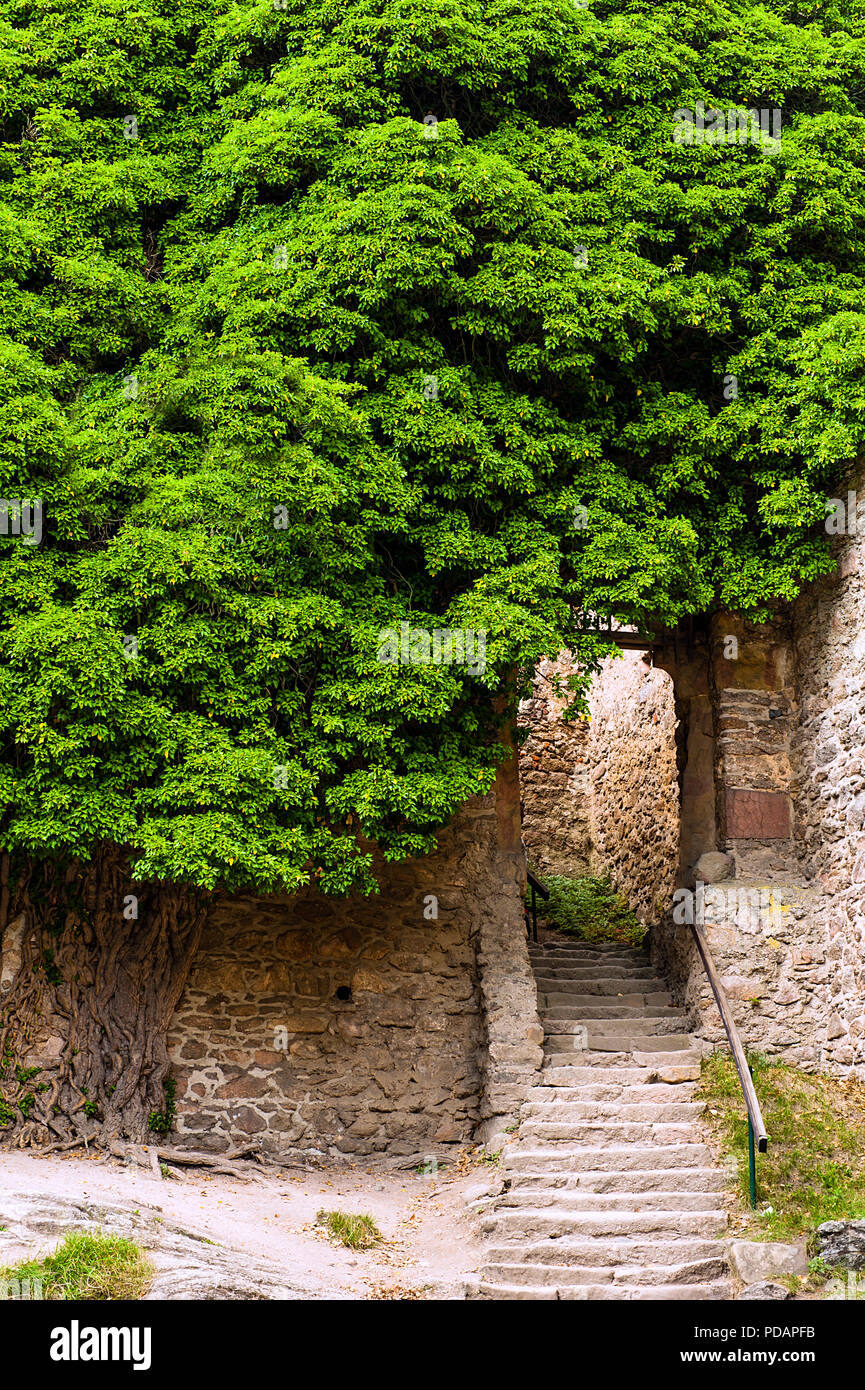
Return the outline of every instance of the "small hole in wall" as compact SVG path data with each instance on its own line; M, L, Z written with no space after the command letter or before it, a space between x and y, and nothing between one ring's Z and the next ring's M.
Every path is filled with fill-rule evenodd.
M350 987L345 985L337 988L335 995L336 998L341 1001L349 1001L352 997L352 992Z

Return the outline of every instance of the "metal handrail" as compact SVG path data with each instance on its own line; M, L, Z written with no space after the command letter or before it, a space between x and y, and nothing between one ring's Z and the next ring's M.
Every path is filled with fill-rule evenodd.
M549 899L550 893L529 870L527 873L527 880L531 890L531 908L532 930L532 938L534 942L538 942L537 927L536 898L536 893L540 893L541 896L545 901Z
M754 1148L764 1154L768 1149L768 1136L745 1052L702 926L695 923L690 923L696 942L728 1039L748 1112L749 1166L749 1178L751 1205L756 1207L756 1169Z

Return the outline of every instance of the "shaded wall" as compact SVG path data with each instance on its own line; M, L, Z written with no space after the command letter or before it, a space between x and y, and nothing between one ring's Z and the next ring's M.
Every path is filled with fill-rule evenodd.
M676 728L672 681L664 672L652 668L634 651L604 662L589 694L590 718L567 724L562 718L564 701L556 696L551 679L557 673L564 677L574 669L571 654L563 651L555 661L543 661L536 672L532 698L521 705L520 722L529 732L520 754L520 775L523 806L523 837L531 865L543 872L569 876L608 875L644 922L657 921L675 885L679 831Z
M643 923L655 923L666 908L676 881L679 834L679 792L676 751L676 722L672 681L667 674L648 665L640 653L625 651L619 659L607 660L590 693L591 716L592 812L597 864L627 899Z
M519 754L520 793L522 802L522 835L530 865L541 873L575 877L590 874L596 859L591 811L592 783L592 747L591 724L586 718L566 723L562 717L566 701L557 694L552 680L559 675L563 684L575 668L570 653L562 652L556 660L541 661L535 673L531 698L520 704L519 725L526 735Z
M542 1058L535 991L528 961L522 909L521 859L504 843L493 796L471 802L440 836L437 854L396 866L379 866L383 891L375 898L225 898L215 903L171 1030L170 1045L178 1087L178 1138L191 1146L220 1151L253 1135L274 1156L300 1149L352 1153L420 1154L497 1130L511 1120Z

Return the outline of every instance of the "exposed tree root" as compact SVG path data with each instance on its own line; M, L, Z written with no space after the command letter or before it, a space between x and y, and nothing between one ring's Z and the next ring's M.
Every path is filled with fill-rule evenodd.
M114 1140L109 1143L109 1151L113 1156L126 1162L132 1161L143 1167L150 1167L157 1176L161 1176L159 1163L171 1164L186 1168L203 1168L214 1174L224 1175L245 1181L262 1179L264 1175L260 1170L252 1167L249 1159L263 1162L255 1144L247 1144L218 1155L183 1149L125 1144Z
M165 1036L200 940L207 905L202 895L178 885L132 882L124 852L110 845L88 865L27 862L16 870L5 855L0 862L0 941L14 937L16 969L11 981L4 975L0 997L0 1139L15 1148L38 1146L57 1151L80 1143L104 1145L117 1136L140 1142L148 1136L151 1115L165 1111L165 1082L170 1068Z

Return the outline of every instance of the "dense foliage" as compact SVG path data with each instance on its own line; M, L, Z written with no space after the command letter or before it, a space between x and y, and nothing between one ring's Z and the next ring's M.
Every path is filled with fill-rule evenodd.
M640 923L624 896L614 889L609 879L589 876L571 877L560 875L543 875L541 879L550 896L546 902L536 899L536 914L543 917L546 926L588 942L621 942L636 946L641 945L646 935L646 927ZM526 896L527 907L532 907L530 890Z
M0 681L2 846L32 856L85 856L104 841L130 846L139 874L211 885L295 887L313 873L327 892L370 881L364 838L396 857L428 848L436 825L494 776L496 719L508 713L534 661L574 638L585 611L662 624L722 605L759 614L825 569L824 501L861 445L864 404L865 21L858 0L631 0L463 0L4 0L0 6L2 497L43 499L42 543L0 537ZM782 148L674 144L673 112L699 102L783 110ZM381 663L378 633L401 624L487 631L486 667Z

